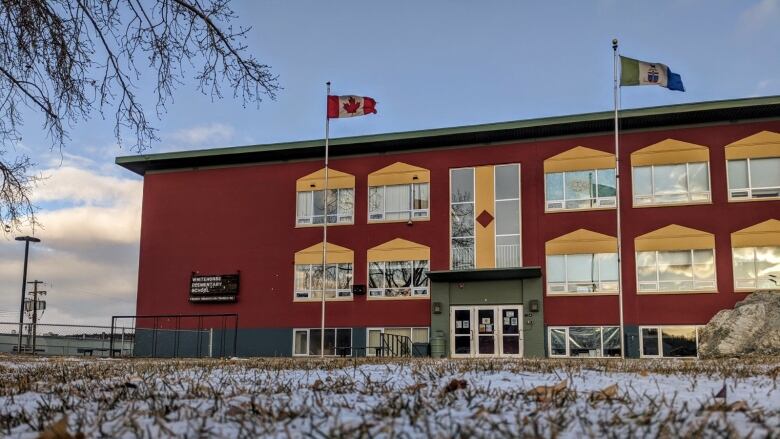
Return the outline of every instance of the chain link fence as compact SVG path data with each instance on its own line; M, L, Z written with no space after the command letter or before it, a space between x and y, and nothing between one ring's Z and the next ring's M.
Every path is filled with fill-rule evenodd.
M39 355L86 356L96 356L107 357L112 354L118 356L130 355L133 349L135 334L133 328L127 327L115 327L113 344L111 340L111 326L105 326L39 323L33 327L32 323L25 323L22 330L21 345L21 353L34 353ZM15 353L19 351L19 322L0 322L0 352L9 353Z

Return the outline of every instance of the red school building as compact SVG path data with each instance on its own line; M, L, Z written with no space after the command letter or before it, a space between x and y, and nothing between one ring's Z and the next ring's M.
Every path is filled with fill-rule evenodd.
M325 354L374 355L389 335L411 343L416 354L456 357L495 356L620 356L620 333L615 166L612 112L605 112L504 123L333 139L326 207L322 140L122 157L116 163L144 177L137 311L138 315L238 313L237 355L293 356L320 355L321 294L326 294ZM630 357L697 356L697 328L756 289L777 289L780 275L780 96L626 110L621 112L620 159L621 263L625 350ZM323 222L328 221L327 257L323 264Z

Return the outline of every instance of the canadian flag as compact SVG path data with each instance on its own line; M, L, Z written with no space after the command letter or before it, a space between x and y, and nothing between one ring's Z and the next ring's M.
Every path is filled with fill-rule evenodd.
M329 95L327 98L327 118L341 118L368 115L377 112L375 108L376 103L374 98L349 95L345 96L335 96Z

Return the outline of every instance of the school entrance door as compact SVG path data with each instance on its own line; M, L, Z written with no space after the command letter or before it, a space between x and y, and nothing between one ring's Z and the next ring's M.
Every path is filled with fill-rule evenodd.
M454 358L492 357L522 357L523 353L522 314L522 305L502 305L498 306L450 306L450 355Z

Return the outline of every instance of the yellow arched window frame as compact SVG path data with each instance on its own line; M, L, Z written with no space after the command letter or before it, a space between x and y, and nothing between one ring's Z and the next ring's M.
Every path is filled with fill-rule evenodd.
M326 247L326 262L323 269L323 244L321 242L295 253L294 300L298 301L321 300L321 295L324 289L326 300L352 300L354 252L349 249L329 242Z
M780 198L780 133L768 131L762 131L755 134L739 140L730 144L725 147L725 154L727 162L729 201L771 200Z
M573 232L560 236L545 243L547 291L549 295L617 294L618 286L617 238L585 229L579 229Z
M430 250L428 246L399 238L397 238L369 249L367 253L368 268L367 273L368 299L426 299L430 297L430 285L426 273L430 268Z
M615 158L614 154L582 146L578 146L546 159L543 164L545 175L545 212L607 208L614 208L616 204L615 193Z
M328 170L328 207L326 216L325 199L325 168L319 170L300 178L296 182L296 226L300 227L313 225L318 226L323 224L327 217L328 224L354 224L354 195L355 179L353 175L330 168Z
M388 222L418 220L429 220L430 198L430 170L401 162L397 162L373 172L368 175L368 211L368 222Z
M732 258L735 291L744 291L748 292L763 289L770 289L775 290L780 289L780 220L770 219L758 224L742 229L731 234Z
M630 157L632 170L633 205L636 207L707 203L711 202L711 189L709 171L709 147L673 139L667 139L633 152Z
M635 238L637 288L638 294L656 294L713 292L717 291L715 264L715 237L711 233L673 224Z

